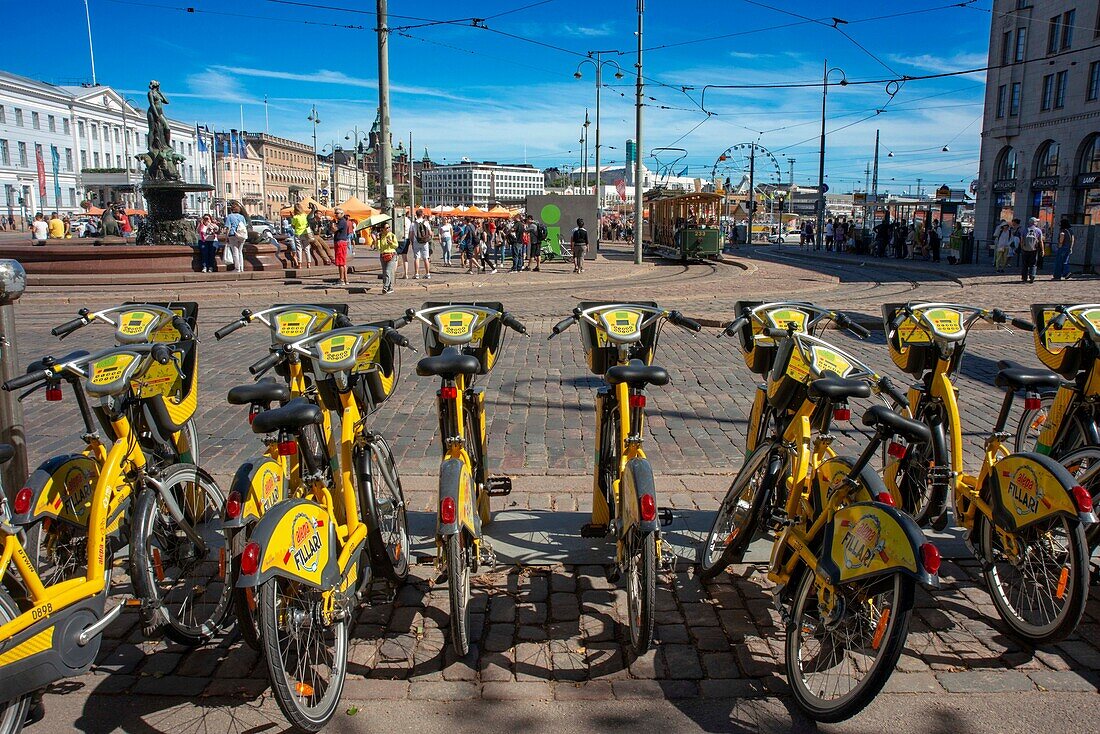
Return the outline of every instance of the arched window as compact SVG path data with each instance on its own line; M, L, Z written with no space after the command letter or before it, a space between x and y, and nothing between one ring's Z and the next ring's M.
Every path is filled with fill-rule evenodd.
M997 180L1008 180L1017 178L1017 153L1013 147L1006 147L1000 153L997 160L995 178Z
M1078 173L1100 173L1100 133L1094 133L1087 138L1082 146L1078 164Z
M1058 170L1060 151L1060 144L1054 141L1048 140L1040 146L1036 159L1035 178L1058 175Z

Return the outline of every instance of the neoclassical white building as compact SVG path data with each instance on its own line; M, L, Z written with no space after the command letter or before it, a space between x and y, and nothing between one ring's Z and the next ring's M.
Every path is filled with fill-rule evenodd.
M0 70L0 215L21 222L24 215L32 218L37 211L79 213L81 201L90 200L96 207L116 201L138 209L144 205L134 187L141 182L142 169L133 156L147 150L147 123L141 99L127 98L108 86L55 86ZM209 155L198 151L195 126L170 120L173 147L186 158L181 168L187 182L208 182L211 164ZM208 194L189 194L186 207L191 214L209 209Z

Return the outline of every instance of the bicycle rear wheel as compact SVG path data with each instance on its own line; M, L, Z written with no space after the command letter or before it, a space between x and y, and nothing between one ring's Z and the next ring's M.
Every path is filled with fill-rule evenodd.
M232 600L234 612L242 639L253 649L259 651L262 646L260 627L260 610L255 587L240 588L235 584L240 575L240 556L238 555L233 559L232 594Z
M747 545L757 528L761 509L773 490L772 459L771 445L759 448L748 457L728 491L720 506L706 540L699 550L700 578L705 582L721 574L729 564L734 553Z
M444 551L446 555L450 608L450 624L454 648L459 657L464 657L469 651L470 610L469 605L471 590L470 549L463 532L460 531L446 538Z
M130 560L131 576L136 594L152 612L153 617L146 620L146 633L151 634L162 627L166 635L178 643L191 646L204 644L220 631L228 613L232 588L227 579L227 565L230 559L230 540L222 525L223 495L213 479L191 464L176 464L157 478L183 515L183 521L203 542L205 549L200 549L184 528L170 513L168 503L155 488L148 486L141 490L135 506Z
M657 567L656 534L652 531L638 536L638 531L634 531L634 536L627 550L626 567L627 595L627 608L631 646L635 654L640 656L647 652L652 642L655 618L655 601Z
M263 645L273 691L278 706L291 724L301 730L311 732L319 731L332 719L339 703L347 672L348 638L346 619L325 620L323 591L310 588L291 580L276 576L263 583L258 591Z
M1077 484L1084 486L1092 497L1094 507L1100 506L1100 447L1094 446L1089 446L1075 450L1061 458L1062 465L1067 469ZM1088 547L1092 548L1100 543L1100 523L1094 523L1087 528L1085 532Z
M365 510L370 513L372 530L368 536L372 570L395 582L402 582L407 578L409 570L407 551L409 547L406 508L395 462L387 442L379 437L367 447L369 466L368 479L371 484L371 503Z
M18 734L23 728L33 694L26 694L16 699L0 702L0 734ZM19 616L20 611L16 603L4 588L0 585L0 627Z
M1001 532L989 518L981 516L980 550L987 564L984 576L995 607L1012 632L1033 645L1061 640L1074 631L1084 611L1088 592L1088 557L1084 531L1080 524L1063 516L1054 516L1016 532Z
M792 615L787 627L785 664L790 687L796 702L811 718L823 722L838 722L855 715L874 699L891 674L904 647L912 612L914 589L914 579L899 573L835 587L836 598L831 609L825 609L819 598L815 573L805 571L796 594Z
M1014 435L1014 452L1035 451L1039 435L1048 425L1056 393L1049 392L1041 395L1041 407L1037 409L1025 409L1021 412ZM1060 431L1061 440L1051 447L1052 455L1057 456L1081 447L1087 444L1087 433L1083 424L1076 414L1068 414L1062 419L1069 425L1064 425Z

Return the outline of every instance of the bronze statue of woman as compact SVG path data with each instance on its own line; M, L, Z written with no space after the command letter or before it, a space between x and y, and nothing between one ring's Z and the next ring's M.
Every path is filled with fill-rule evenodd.
M164 113L163 105L170 104L161 91L158 80L152 80L149 84L147 117L149 132L149 151L153 152L171 149L171 134L167 119Z

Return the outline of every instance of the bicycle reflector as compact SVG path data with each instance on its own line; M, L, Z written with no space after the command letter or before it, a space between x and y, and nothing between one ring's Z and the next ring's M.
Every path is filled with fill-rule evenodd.
M30 511L31 507L32 491L29 487L23 487L16 494L13 501L13 508L16 514L25 514Z
M1040 410L1042 407L1042 401L1040 397L1036 396L1029 396L1025 397L1024 406L1026 410Z
M932 543L923 543L920 547L921 564L930 575L937 575L940 568L942 559L937 547Z
M875 500L880 503L893 507L896 507L896 503L891 493L887 491L883 491L875 496Z
M54 387L47 387L45 391L45 397L47 402L59 402L63 400L63 392L61 386L56 386Z
M640 514L642 522L651 522L655 520L657 515L655 497L651 494L643 494L640 499Z
M635 395L630 395L628 403L630 408L646 408L646 396L643 394L637 394Z
M249 542L244 549L241 558L241 573L244 575L251 575L255 574L259 567L260 563L261 549L258 543L254 542Z
M450 497L444 497L440 504L439 520L443 524L453 524L456 520L456 504L454 498Z
M834 420L841 421L851 421L851 409L846 405L838 407L834 408L833 415Z
M1071 492L1076 506L1079 513L1091 513L1094 509L1093 501L1087 489L1081 485L1077 485L1072 488Z
M295 456L298 452L297 440L291 439L278 442L278 451L281 456Z
M445 386L440 388L439 395L442 399L449 400L457 399L458 392L456 386Z
M236 491L231 491L226 502L225 512L227 519L234 520L240 516L242 509L241 495Z
M248 415L248 421L250 425L254 422L255 418L261 411L260 407L254 403L250 408Z
M887 450L888 455L891 457L899 460L904 458L907 452L907 447L903 444L891 441Z

